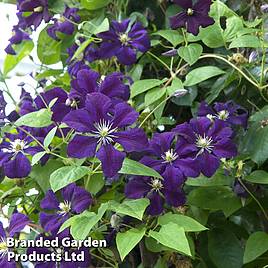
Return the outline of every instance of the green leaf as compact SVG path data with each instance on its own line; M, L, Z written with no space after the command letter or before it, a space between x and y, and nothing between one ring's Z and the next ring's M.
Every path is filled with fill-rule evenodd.
M49 181L50 175L56 170L63 166L62 162L58 161L54 159L52 159L48 161L45 166L37 165L34 166L33 165L32 170L29 176L37 182L45 194L47 191L47 190L51 188L50 185Z
M240 145L240 149L239 151L244 154L249 154L252 160L259 165L260 165L265 162L268 158L268 149L267 151L268 143L268 126L262 126L262 120L266 121L268 117L268 106L263 107L261 111L257 112L250 117L249 122L250 120L249 128L244 138L242 139L241 140Z
M184 82L184 86L192 86L204 81L205 81L213 77L218 76L225 73L225 72L217 67L213 66L202 66L204 67L200 67L193 70L189 73L188 73L186 77L186 81Z
M268 251L268 235L264 232L259 231L252 234L251 234L246 243L243 261L244 264L248 263L254 260L263 254L267 251Z
M47 135L44 140L44 143L43 143L45 147L48 147L51 143L57 131L57 127L55 127L51 129Z
M175 77L172 82L171 86L167 87L167 92L169 96L174 95L175 92L179 90L184 89L183 84L181 80L179 78Z
M79 47L75 52L72 58L72 60L73 60L80 57L80 56L88 46L91 42L92 44L93 38L88 38L90 39L85 40Z
M197 44L191 44L186 47L181 47L178 49L178 53L180 57L184 59L189 65L193 65L199 58L201 55L203 51L203 47L201 45Z
M86 9L90 10L94 10L102 8L109 4L111 0L81 0L81 5Z
M154 231L150 230L149 235L151 237L155 239L160 243L163 245L176 250L186 255L191 256L191 252L190 247L183 228L172 222L169 223L164 225L163 225L159 231L159 232Z
M91 230L101 219L105 213L109 206L109 204L107 203L103 203L98 210L98 214L93 213L95 214L90 213L84 216L85 217L80 217L76 218L74 222L72 222L71 227L71 233L75 240L84 240L88 235Z
M263 184L268 184L268 173L266 171L260 170L258 170L251 173L251 174L245 177L245 181L246 180L252 183Z
M169 223L170 222L177 224L178 226L183 228L185 232L198 232L203 231L208 229L192 218L184 215L168 213L161 216L158 218L158 222L160 225L164 225Z
M154 35L158 35L162 37L172 44L173 46L174 47L175 47L185 41L182 35L180 35L178 31L174 30L161 30L154 33L152 34Z
M208 233L208 249L209 255L211 259L217 268L241 268L243 264L243 250L240 243L238 239L233 233L228 230L219 229L215 229Z
M78 215L76 215L66 220L61 226L58 232L60 233L61 232L67 228L73 225L74 223L75 225L75 221L79 221L79 219L83 219L82 220L86 218L87 219L91 218L92 217L96 216L97 215L93 212L85 211L84 212Z
M69 184L76 181L80 179L89 173L89 169L87 167L83 166L66 166L61 168L60 168L52 173L50 177L50 182L52 190L55 192L63 188Z
M138 229L134 228L122 233L118 233L116 237L116 243L119 254L122 261L124 260L124 259L139 242L141 241L145 234L146 230L146 228Z
M192 190L188 196L188 203L197 207L214 211L222 210L227 218L229 216L240 208L241 208L241 202L239 198L235 195L231 188L224 186L213 186L209 187L202 187Z
M137 175L144 176L148 176L162 179L162 176L157 172L153 169L146 166L136 161L126 158L125 158L121 169L119 172L120 174Z
M105 18L102 23L98 26L96 28L93 32L93 34L97 35L96 34L104 32L109 30L109 20L106 18Z
M91 194L95 195L96 194L102 189L105 184L105 182L104 178L103 173L96 173L92 175L91 176L88 183L85 185L87 186L86 190L88 190Z
M42 151L44 152L39 152L34 155L33 154L31 165L33 166L39 162L39 160L48 152Z
M223 31L220 25L221 24L217 22L212 25L208 27L200 29L200 35L203 43L207 46L211 48L216 48L225 46L225 42L223 36Z
M54 64L60 61L61 51L61 42L55 40L50 37L47 33L47 28L49 27L47 27L41 31L39 35L37 46L37 54L40 61L44 64L51 65L49 64Z
M233 16L229 18L227 18L226 23L226 29L224 32L224 38L226 42L230 42L237 36L238 32L242 31L244 28L243 24L243 20L239 17L237 16Z
M52 124L51 118L52 116L52 112L44 108L38 111L30 113L24 115L15 122L15 126L20 126L37 127L41 128L42 127L46 127Z
M154 103L160 99L164 96L165 96L166 92L166 89L157 87L155 88L154 88L148 91L145 95L145 102L144 102L146 107L147 107Z
M18 63L22 61L22 59L30 54L34 47L34 43L32 41L28 40L29 41L25 41L20 44L14 45L14 50L16 51L16 55L12 55L8 54L5 59L3 66L3 76L6 77L8 73L16 67Z
M223 171L222 170L218 170L211 178L207 178L207 177L202 175L197 178L188 178L186 182L186 185L193 186L200 186L204 187L211 186L228 186L232 184L233 180L231 177L225 175Z
M122 203L121 204L114 201L113 200L110 204L111 206L111 210L115 211L116 213L126 215L142 220L144 213L150 202L149 201L147 198L140 198L142 199L130 200L126 200Z
M237 38L230 44L229 48L241 48L245 47L250 48L257 48L261 47L261 42L258 38L258 37L251 35L245 35Z
M165 82L163 80L151 79L146 79L144 80L140 80L133 83L131 87L131 98L133 98L138 95L149 90L150 89L154 88L158 86L159 86Z

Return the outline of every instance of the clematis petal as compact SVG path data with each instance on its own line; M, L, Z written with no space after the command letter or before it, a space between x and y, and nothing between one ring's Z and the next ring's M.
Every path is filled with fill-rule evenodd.
M118 59L119 62L124 65L131 65L135 63L136 61L136 54L135 50L129 47L122 47L117 51L116 55Z
M147 177L134 176L126 185L125 188L125 196L131 199L136 199L140 198L145 197L147 193L151 190L151 186L149 185L150 179Z
M67 152L68 156L76 158L92 157L95 155L97 144L97 140L96 138L79 135L75 135L75 136L69 143L67 148Z
M91 194L84 189L76 186L74 190L74 191L71 203L72 209L73 211L77 213L81 213L85 210L89 208L89 207L92 203L92 198Z
M212 154L208 153L209 152L205 152L198 156L198 159L200 167L201 172L206 176L209 177L213 176L219 167L220 166L220 162L218 158Z
M102 165L103 172L106 177L111 178L115 176L121 168L123 163L124 157L125 159L126 154L117 150L110 144L103 146L99 149L99 150L96 155L99 160L101 161Z
M45 197L41 200L40 207L43 209L51 210L56 209L60 208L59 207L59 202L55 194L52 190L48 190L46 193Z
M108 120L109 118L108 113L111 109L112 107L112 102L110 98L100 93L93 93L89 95L87 95L86 102L86 108L89 114L89 117L92 121L97 122L98 122L103 119Z
M9 162L4 163L4 172L7 177L12 178L24 178L28 176L30 174L31 170L31 164L28 158L25 156L20 152L15 156L15 158L8 161Z
M129 126L136 122L137 119L139 115L131 106L123 102L116 105L115 106L115 110L114 114L113 125L117 127L122 127Z
M26 225L28 225L30 222L29 218L25 215L21 213L15 213L11 215L10 223L8 228L8 232L11 237L12 237L17 233L18 233L24 229Z
M148 145L148 141L145 133L142 129L138 128L134 128L125 131L117 132L116 134L116 138L114 138L114 142L115 141L123 146L123 147L126 152L136 152L143 151Z
M70 127L80 132L90 132L92 124L91 118L88 111L84 109L78 109L80 110L76 110L72 111L65 116L62 121Z
M160 195L160 194L155 191L154 191L147 195L150 201L150 205L147 207L146 212L150 215L155 216L161 214L163 211L164 200Z

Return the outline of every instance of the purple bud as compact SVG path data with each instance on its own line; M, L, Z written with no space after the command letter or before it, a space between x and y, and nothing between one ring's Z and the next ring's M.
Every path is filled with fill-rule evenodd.
M174 97L182 97L189 93L188 90L184 89L180 89L176 90L173 94Z
M172 50L167 51L161 54L164 56L171 57L178 55L176 54L178 54L176 49L172 49Z

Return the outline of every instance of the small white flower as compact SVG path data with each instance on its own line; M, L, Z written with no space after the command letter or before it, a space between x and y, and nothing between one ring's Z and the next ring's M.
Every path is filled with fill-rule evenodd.
M30 197L28 196L38 195L39 193L39 191L37 189L33 188L29 190L26 194L26 196L27 196Z

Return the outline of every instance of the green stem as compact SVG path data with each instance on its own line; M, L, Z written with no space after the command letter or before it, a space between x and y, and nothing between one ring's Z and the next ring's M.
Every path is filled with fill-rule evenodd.
M105 263L110 265L110 267L117 267L117 266L108 261L101 257L97 255L92 252L90 254L96 258L104 262Z
M246 186L240 178L238 178L238 180L239 182L246 191L252 198L257 204L260 208L264 215L267 221L268 221L268 216L265 210L259 201L253 194Z
M158 61L163 65L171 72L170 67L162 60L157 56L151 52L149 50L147 53Z

